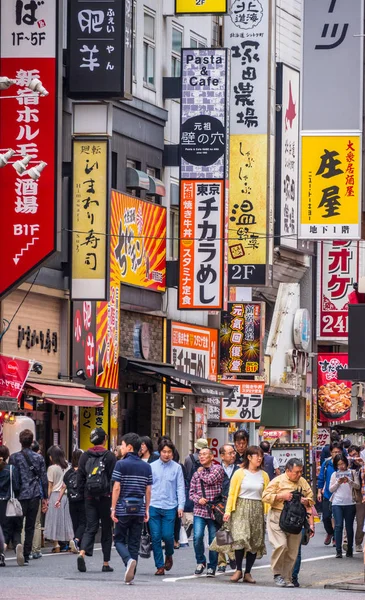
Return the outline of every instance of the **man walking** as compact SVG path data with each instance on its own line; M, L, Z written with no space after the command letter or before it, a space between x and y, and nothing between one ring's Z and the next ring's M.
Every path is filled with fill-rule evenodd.
M318 489L317 498L318 502L322 502L322 519L326 534L324 542L325 546L330 544L334 537L334 531L332 519L332 507L330 499L332 495L329 489L331 476L334 470L333 460L337 454L341 454L341 447L340 442L333 442L330 446L330 457L326 459L322 464L319 476L317 482Z
M201 575L206 567L207 563L204 551L204 536L205 528L208 527L208 534L209 544L211 544L215 536L217 529L210 510L207 504L212 501L218 496L222 496L222 487L224 476L224 471L221 465L217 465L213 464L213 455L210 448L200 450L199 457L201 465L192 477L190 488L190 498L194 504L194 547L197 565L195 571L195 575ZM207 577L214 577L216 570L218 559L218 553L214 551L209 551L209 560L207 572Z
M221 464L224 470L224 477L222 487L222 494L225 500L228 498L230 482L233 474L239 467L235 464L236 452L230 443L222 446L219 450L221 460ZM225 572L226 570L227 562L225 553L219 551L218 558L218 572ZM230 569L236 569L235 552L231 550L228 554Z
M174 444L168 440L163 440L158 447L159 455L159 459L151 464L153 481L150 508L149 509L149 524L155 563L157 570L155 575L160 576L165 574L165 570L170 571L173 565L174 543L174 527L177 512L179 518L182 518L185 501L185 484L181 466L173 460L175 448ZM165 544L165 560L164 562L161 544L162 539Z
M77 484L80 496L85 498L86 530L79 545L81 549L77 561L78 571L86 572L85 556L92 556L96 534L99 528L99 521L101 525L101 541L103 556L102 572L112 572L113 568L109 565L112 543L112 523L110 518L111 498L111 480L116 460L115 454L105 448L107 440L107 433L101 428L97 427L91 431L90 440L93 446L83 453L80 458L77 473Z
M143 523L149 521L149 508L151 496L152 476L151 465L141 459L138 455L141 444L141 438L136 433L128 433L122 437L120 449L123 458L116 463L112 478L114 482L112 498L111 517L116 524L114 538L116 550L121 557L126 567L124 578L125 584L132 584L135 575Z
M183 524L186 530L187 536L189 539L193 528L193 511L194 505L189 497L191 478L200 466L199 455L200 450L204 448L208 448L208 440L201 438L195 442L194 447L195 451L193 454L189 454L185 459L184 463L185 477L185 483L186 499L184 509Z
M18 498L21 503L25 522L24 529L24 548L21 543L16 545L16 554L18 565L21 566L29 564L29 558L31 554L36 520L40 503L42 497L42 510L46 512L48 504L48 482L44 458L30 449L33 442L33 432L27 428L20 433L19 438L21 446L21 451L14 453L10 458L9 463L17 468L20 478L20 490Z
M260 447L264 454L264 459L262 467L263 469L268 475L271 481L275 477L280 475L281 473L277 459L270 454L270 445L268 441L263 441L260 443Z
M302 494L301 503L308 509L314 505L313 493L307 481L302 477L303 471L303 464L299 459L293 458L287 462L286 466L285 473L273 479L263 492L262 501L269 504L271 507L269 511L267 522L269 540L274 549L271 558L271 566L274 576L274 583L280 587L294 587L292 580L292 573L298 554L299 546L301 542L301 533L297 534L289 534L284 532L280 527L280 516L284 506L284 501L291 501L293 497L293 491L300 490Z
M239 430L234 433L234 447L236 452L235 463L240 466L242 464L245 457L245 453L248 446L249 435L248 435L247 431L243 430Z

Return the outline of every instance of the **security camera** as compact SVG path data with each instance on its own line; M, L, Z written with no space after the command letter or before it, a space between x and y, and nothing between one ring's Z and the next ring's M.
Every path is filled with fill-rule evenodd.
M43 365L42 364L38 362L34 362L32 369L35 373L39 375L42 374L43 369Z
M16 80L8 78L9 77L0 77L0 90L6 90L11 86L16 83Z
M18 175L22 175L24 174L31 159L31 155L25 155L22 159L18 160L12 165L15 170L17 171Z
M38 92L41 96L45 96L49 95L49 93L43 85L41 81L39 79L35 78L36 79L32 79L28 86L29 90L30 89L34 92Z
M0 154L0 168L5 167L8 162L8 161L15 153L15 151L9 148L7 152L3 154Z
M25 174L35 181L37 181L40 177L42 172L47 165L47 163L43 161L41 161L38 165L29 169Z

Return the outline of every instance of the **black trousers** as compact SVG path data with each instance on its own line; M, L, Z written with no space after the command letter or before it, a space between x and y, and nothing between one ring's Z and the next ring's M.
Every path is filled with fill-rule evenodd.
M8 545L11 541L15 550L16 546L21 543L21 535L23 523L23 517L6 517L6 512L7 500L0 500L0 527L2 528L5 542Z
M74 501L76 502L69 501L69 509L73 527L74 533L74 537L81 542L83 535L85 531L86 525L85 503L82 499L81 501Z
M28 559L31 553L35 526L37 514L39 509L40 497L24 500L20 500L22 506L23 512L23 522L25 519L24 531L25 535L24 542L24 558Z
M325 530L328 535L334 536L334 530L332 524L332 506L329 500L323 497L322 502L322 519Z
M111 497L104 496L99 498L89 499L85 499L86 528L82 539L81 550L84 550L87 556L92 556L95 538L99 528L99 521L101 525L101 543L104 562L109 562L111 554L112 540L112 527L113 523L111 519L110 511L111 505Z

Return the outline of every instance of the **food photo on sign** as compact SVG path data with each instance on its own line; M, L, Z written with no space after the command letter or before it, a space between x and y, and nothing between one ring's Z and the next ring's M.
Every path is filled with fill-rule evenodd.
M350 413L352 404L351 395L352 383L349 381L339 381L338 374L339 370L348 368L348 357L347 353L328 353L328 354L318 354L318 397L319 419L322 423L336 421L346 421L350 420Z

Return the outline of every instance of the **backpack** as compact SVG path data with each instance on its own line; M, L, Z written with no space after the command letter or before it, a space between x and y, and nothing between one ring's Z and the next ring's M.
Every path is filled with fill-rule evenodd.
M307 512L305 506L301 502L302 495L301 491L294 491L292 494L292 501L284 501L284 506L280 516L279 526L285 533L292 534L300 534L307 520Z
M110 482L106 472L105 461L105 457L108 451L105 451L101 456L96 455L92 452L88 452L88 457L85 466L86 475L85 492L85 496L98 497L110 493Z
M68 498L70 502L74 502L82 500L83 498L78 489L77 480L77 471L72 469L67 473L66 480L64 479L67 491Z
M192 500L189 499L190 485L191 481L194 474L198 469L201 465L199 460L196 460L193 454L190 454L189 456L191 460L192 464L192 468L190 474L186 476L185 480L186 502L185 500L184 512L193 512L194 508L194 504Z
M270 455L266 454L264 454L264 460L263 469L268 475L270 480L271 480L275 477L274 462L274 457Z

